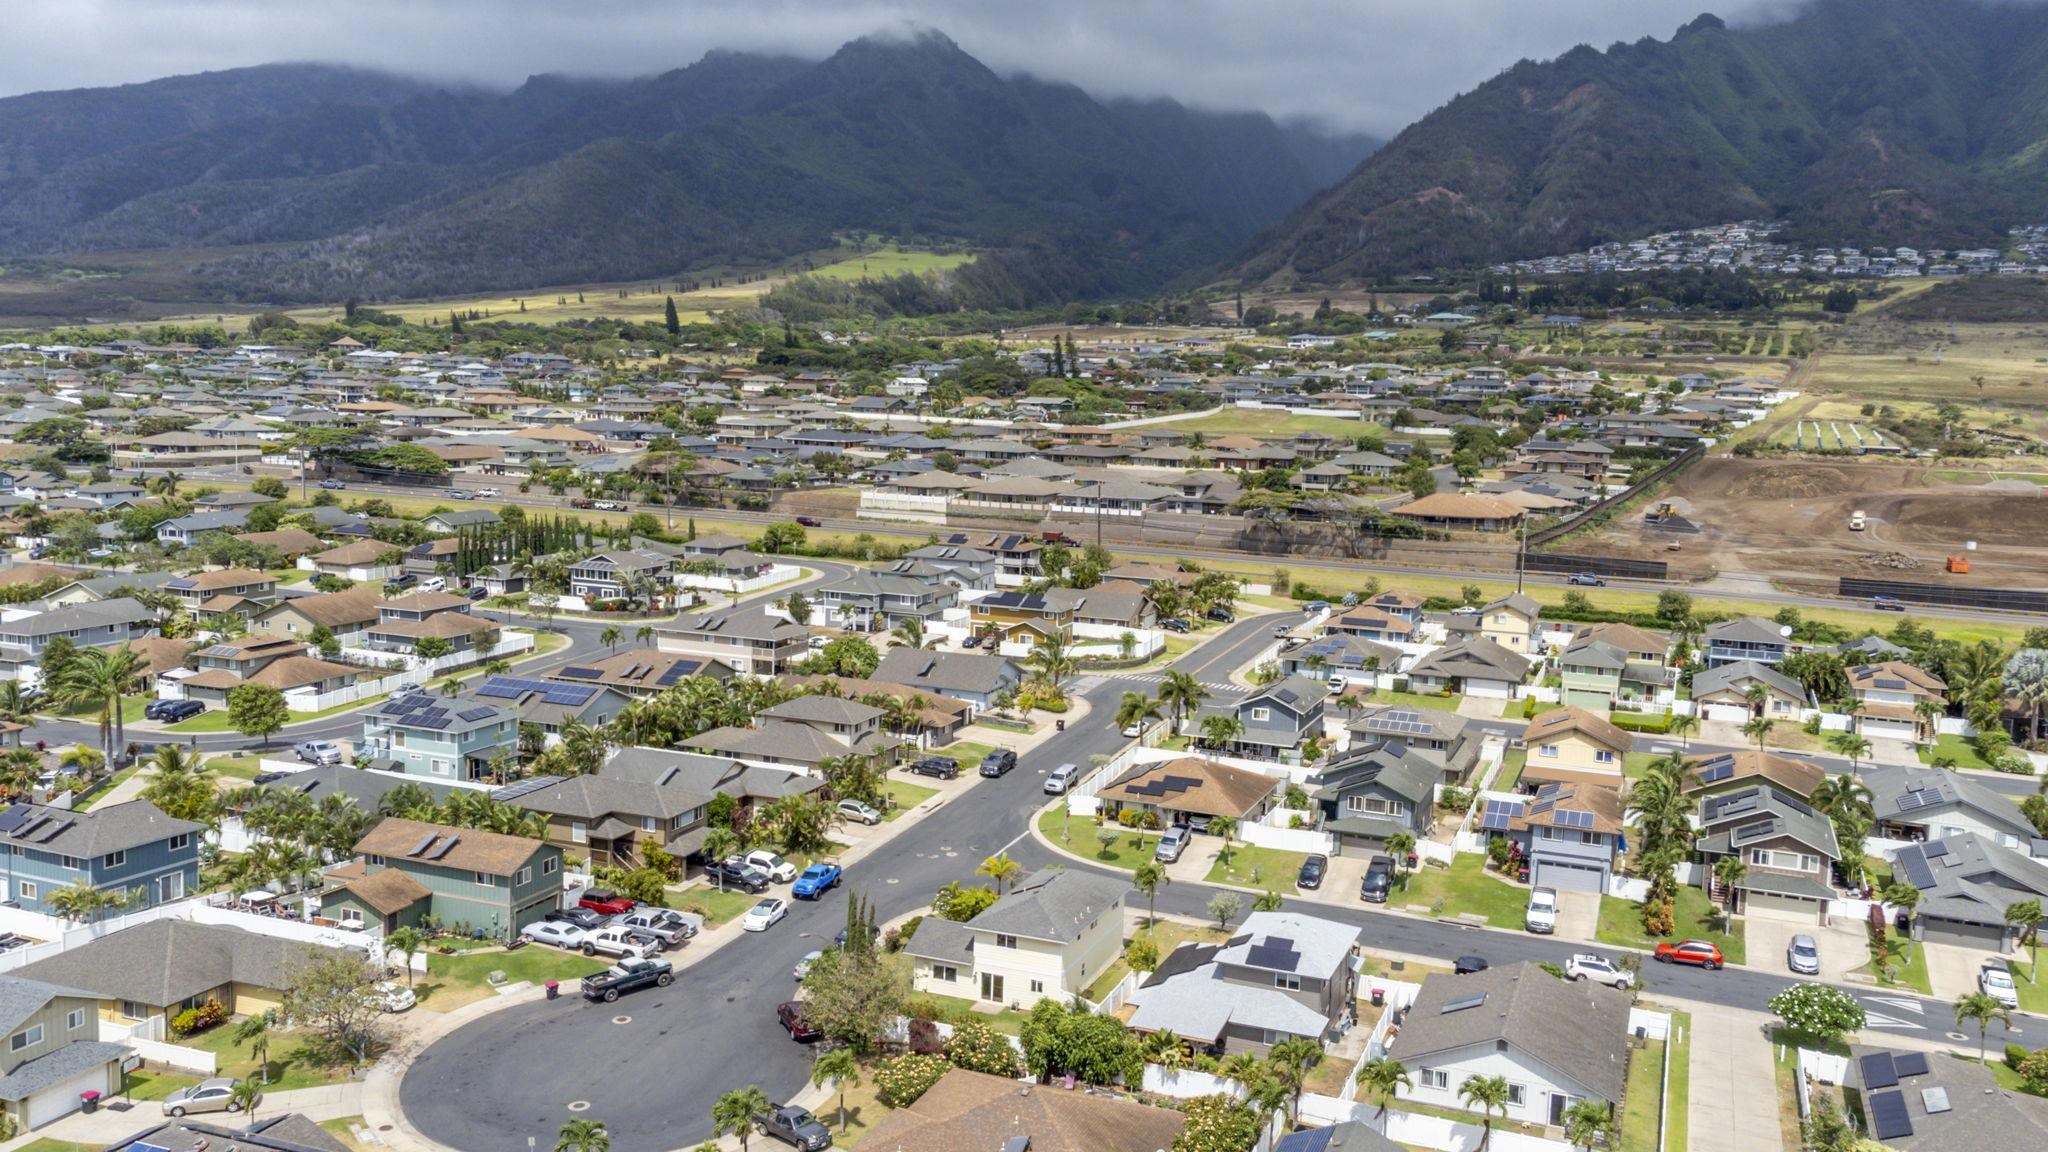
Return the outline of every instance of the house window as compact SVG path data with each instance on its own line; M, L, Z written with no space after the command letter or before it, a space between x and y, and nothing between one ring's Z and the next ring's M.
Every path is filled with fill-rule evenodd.
M102 866L108 868L116 868L125 866L125 850L118 850L104 855L102 859Z
M364 915L361 909L353 907L343 907L340 913L341 923L361 926L364 921Z
M550 857L543 860L542 867L542 875L545 876L553 875L558 871L560 862L558 857Z
M190 846L190 834L179 834L170 838L168 848L172 851L182 851Z
M1423 1068L1419 1071L1417 1087L1440 1089L1447 1089L1449 1082L1449 1070Z
M1598 750L1595 754L1595 763L1610 764L1616 761L1616 755L1614 752L1606 750Z
M20 899L32 901L38 898L38 885L29 881L18 881L18 893Z
M658 823L656 818L652 817L643 817L643 831L651 833L658 831Z
M519 870L516 879L516 884L523 886L531 882L532 878L532 868L529 866Z
M1525 1093L1524 1086L1510 1082L1508 1086L1508 1102L1511 1107L1517 1107L1522 1106L1525 1100Z
M1287 974L1275 974L1274 979L1274 986L1279 989L1290 990L1301 990L1301 981L1299 975Z
M371 854L366 857L367 863L374 866L383 866L385 863L385 858L381 855Z
M999 934L995 936L995 946L1003 948L1009 948L1013 949L1017 947L1017 938L1013 935L1007 935Z
M137 1020L147 1019L151 1014L149 1007L138 1002L123 999L120 1003L119 1013L124 1019Z
M395 747L402 748L406 747L405 734L403 731L394 731L392 735Z
M955 966L934 964L930 970L930 978L936 981L951 983L958 982L958 971Z
M44 1036L44 1029L42 1025L38 1024L10 1036L10 1050L18 1052L42 1043Z
M1256 707L1251 710L1251 717L1254 722L1263 722L1270 719L1270 709L1262 707Z
M67 870L75 871L83 868L83 861L79 858L68 856L59 856L59 866Z
M474 874L476 883L481 886L495 887L495 878L488 873L480 872Z
M163 903L183 898L185 878L183 872L173 872L158 878L158 902Z
M76 1031L85 1025L86 1013L84 1009L74 1009L67 1013L66 1024L67 1031Z
M583 844L588 842L588 827L586 822L580 821L572 821L570 825L570 838L572 843Z
M435 774L447 776L451 770L451 761L443 759L434 759L431 763L432 770Z
M1043 994L1044 990L1044 984L1042 980L1034 979L1029 982L1030 990L1033 994Z

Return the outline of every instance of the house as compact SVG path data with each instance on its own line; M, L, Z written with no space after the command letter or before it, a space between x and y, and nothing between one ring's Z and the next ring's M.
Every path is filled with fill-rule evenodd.
M495 510L480 508L466 508L451 510L436 511L418 521L422 526L432 532L450 534L464 528L476 528L500 523L500 516Z
M267 572L247 569L221 569L174 578L163 585L163 591L178 599L180 606L198 618L231 612L247 619L277 600L277 580Z
M343 646L362 647L366 638L368 626L379 620L379 606L382 600L381 586L368 582L337 592L301 596L279 602L256 613L249 621L251 633L287 637L310 642L314 632L324 628Z
M1897 660L1852 666L1847 671L1848 685L1856 701L1854 720L1856 731L1867 738L1908 741L1933 740L1935 719L1945 709L1947 686L1944 681L1908 663ZM1923 706L1931 706L1929 715L1921 715Z
M904 685L854 677L817 675L813 676L792 676L783 678L803 691L833 694L867 703L895 701L902 710L899 720L902 735L920 747L931 748L951 743L961 729L972 722L975 708L966 701L919 690Z
M1454 712L1399 703L1375 704L1360 702L1347 725L1354 746L1391 739L1442 768L1446 784L1454 785L1466 778L1477 763L1486 732L1469 724L1466 718Z
M999 558L992 552L962 545L941 543L928 545L903 554L904 561L921 563L945 572L947 581L964 590L993 590L1000 565Z
M421 691L393 695L361 711L364 732L356 747L357 755L371 757L371 767L423 777L458 780L478 780L494 774L517 757L518 713L488 703L451 700Z
M1517 526L1526 514L1526 508L1496 497L1448 492L1437 492L1390 509L1394 514L1416 521L1426 526L1458 530L1489 532L1510 532Z
M1668 662L1668 644L1662 637L1627 624L1613 623L1578 627L1558 658L1565 703L1607 711L1618 701L1637 702L1654 700L1673 686L1676 677Z
M1707 666L1712 669L1742 660L1774 666L1794 650L1789 628L1760 617L1750 616L1711 625L1704 632Z
M105 1152L144 1152L149 1148L203 1149L210 1146L232 1147L244 1152L352 1152L349 1146L303 1114L287 1112L254 1119L246 1127L202 1123L190 1119L167 1120L107 1148Z
M1221 715L1235 721L1236 732L1219 750L1226 754L1278 761L1295 757L1304 741L1323 737L1325 704L1329 693L1325 682L1302 676L1288 676L1237 701L1203 705L1192 721L1194 733L1200 734L1207 719Z
M1513 593L1485 605L1480 611L1480 633L1482 637L1514 652L1533 653L1536 647L1534 641L1540 614L1540 603L1521 593Z
M715 795L732 795L747 812L757 803L816 791L825 785L821 778L796 772L747 765L735 759L631 747L616 754L598 773L548 780L520 793L511 802L547 817L547 840L567 852L588 857L594 864L633 868L644 862L644 848L655 844L679 861L699 855L709 829L706 810Z
M1171 1032L1205 1052L1222 1055L1249 1052L1262 1057L1274 1045L1295 1037L1319 1042L1355 1009L1360 931L1356 925L1285 911L1254 911L1223 944L1184 944L1174 950L1126 1001L1136 1007L1127 1024L1139 1032Z
M1049 593L1028 593L1020 591L1003 591L976 599L970 606L973 630L979 635L995 637L999 643L1017 643L1034 647L1041 636L1056 636L1063 640L1072 640L1074 612L1068 601L1055 602Z
M1070 613L1073 626L1084 635L1113 635L1120 632L1156 629L1158 622L1157 609L1146 596L1144 587L1126 581L1107 581L1087 589L1055 588L1047 589L1046 595L1054 612Z
M1472 1076L1500 1076L1508 1082L1507 1119L1555 1127L1574 1100L1600 1100L1620 1112L1626 1082L1631 993L1595 983L1560 981L1532 962L1519 962L1461 976L1428 975L1406 1017L1399 1044L1400 1057L1413 1081L1397 1093L1400 1099L1460 1110L1459 1087Z
M0 679L12 679L29 688L39 685L41 656L52 641L63 637L78 648L113 646L145 636L157 625L156 611L129 597L119 597L107 600L77 604L39 613L28 613L0 621Z
M403 550L396 545L372 539L363 539L300 558L298 567L320 574L357 582L368 582L380 585L399 576L403 565Z
M865 1134L877 1147L897 1152L958 1152L969 1149L1027 1149L1031 1152L1157 1152L1175 1145L1186 1123L1185 1113L1118 1097L1021 1084L1014 1079L952 1067L911 1105L887 1111Z
M0 1108L19 1133L41 1128L81 1108L81 1093L95 1092L110 1100L122 1087L122 1064L133 1054L133 1048L100 1040L95 998L90 991L8 973L0 976L0 1029L9 1039L5 1050L0 1052Z
M1441 646L1418 659L1409 669L1409 689L1422 694L1461 695L1511 700L1515 689L1527 675L1532 662L1528 657L1483 637L1469 637Z
M218 511L196 512L160 522L155 529L157 543L167 547L189 547L202 535L213 532L232 533L245 528L248 522L247 510L241 509L225 509Z
M2048 862L1999 843L1994 838L1967 832L1901 847L1894 858L1894 877L1916 887L1922 895L1913 909L1916 939L1978 950L2004 952L2017 943L2017 930L2004 919L2005 908L2029 898L2048 902Z
M1437 785L1444 776L1443 766L1395 739L1375 739L1349 748L1306 782L1311 802L1318 806L1317 827L1332 836L1337 854L1367 855L1384 851L1386 838L1404 831L1418 840L1425 838L1433 827Z
M520 725L536 725L546 737L557 737L571 723L596 728L613 719L631 700L626 694L600 684L578 683L524 678L510 675L491 675L462 701L515 712Z
M633 648L619 651L607 656L564 666L546 674L547 679L567 683L597 685L638 698L650 697L691 677L708 677L715 680L730 680L733 670L718 661L701 657L670 654L651 648Z
M948 653L897 647L886 652L870 678L881 682L904 685L918 690L967 702L978 710L989 710L997 698L1015 689L1023 678L1022 670L1012 661L1004 657L974 653Z
M1891 1050L1855 1045L1850 1047L1846 1084L1858 1092L1868 1123L1869 1144L1902 1152L1949 1152L1960 1149L2006 1150L2039 1147L2048 1141L2048 1115L2033 1096L2005 1089L1988 1066L1938 1053Z
M808 656L809 629L750 605L715 612L684 615L674 623L657 627L657 646L661 652L714 658L742 675L780 675Z
M1776 720L1796 720L1807 703L1807 692L1798 681L1776 670L1772 665L1752 660L1738 660L1694 672L1691 697L1706 719L1737 723L1759 716ZM1758 688L1762 689L1760 702L1751 702L1751 692Z
M964 924L930 917L903 950L913 961L914 985L918 991L990 1002L1027 1011L1047 996L1063 999L1077 995L1122 955L1122 902L1131 889L1127 880L1091 872L1051 868L1028 875L995 903Z
M418 592L378 603L378 620L365 626L361 646L376 652L416 654L422 640L443 641L451 654L491 650L496 645L502 626L496 621L471 614L472 604L466 597L444 592Z
M1525 728L1521 738L1527 749L1527 761L1520 780L1525 791L1548 782L1585 783L1620 789L1624 788L1623 759L1633 747L1633 737L1607 720L1581 707L1564 707L1536 716Z
M1401 1146L1368 1125L1366 1121L1348 1120L1325 1127L1303 1129L1281 1137L1272 1147L1272 1152L1400 1152Z
M819 771L825 763L851 754L892 757L901 744L897 739L879 731L880 708L826 697L801 697L846 706L828 711L824 705L806 706L801 713L817 720L777 719L762 712L752 727L731 726L712 729L684 741L689 750L734 758L747 763L803 771Z
M1683 792L1697 793L1702 797L1729 792L1766 781L1782 793L1804 800L1826 779L1826 770L1808 761L1750 748L1688 759L1681 784Z
M1326 634L1354 635L1372 641L1391 644L1415 643L1422 620L1423 598L1397 590L1382 593L1327 621L1325 625Z
M225 704L228 695L243 684L260 684L286 693L288 706L301 711L317 710L318 703L329 695L353 685L364 670L354 666L328 662L307 655L305 641L262 636L251 642L226 642L203 649L194 657L200 669L176 679L177 689L186 698Z
M359 860L327 873L336 882L320 894L321 914L346 924L377 925L387 932L401 926L417 926L424 916L444 925L459 926L502 940L561 905L562 889L562 848L540 840L473 829L451 827L388 816L377 823L355 846Z
M255 932L241 927L166 917L119 929L18 969L20 975L34 979L62 980L97 997L97 1016L139 1038L162 1041L170 1037L170 1022L181 1012L215 1002L233 1015L252 1016L279 1010L294 973L328 949L303 940Z
M0 814L0 876L5 878L5 898L30 911L52 914L51 897L58 890L79 885L124 896L139 892L130 906L140 908L175 901L198 889L200 841L204 825L170 817L147 801L138 799L78 811L20 802Z
M1711 897L1725 901L1729 895L1711 870L1715 860L1734 855L1746 865L1745 877L1734 886L1736 908L1748 915L1826 924L1828 902L1837 896L1831 886L1832 868L1841 856L1832 821L1809 806L1803 799L1788 794L1766 780L1701 797L1696 851L1703 865L1703 885Z
M288 563L296 563L306 556L326 549L327 545L319 536L300 528L281 528L266 532L253 532L236 534L244 544L262 548L275 549L281 559Z
M903 574L856 569L820 588L816 598L825 619L844 629L863 631L885 631L908 619L930 625L958 603L958 589L936 575L929 579Z
M669 582L674 572L674 561L666 556L647 552L616 550L596 554L576 562L569 569L569 594L591 601L619 601L637 598L642 591L652 596L657 586Z
M1096 797L1110 817L1127 810L1155 814L1161 827L1188 823L1189 817L1226 817L1241 825L1256 821L1269 807L1277 782L1274 777L1192 756L1137 765L1099 790Z
M1943 839L1974 832L2007 849L2025 850L2037 833L2009 797L1988 788L1967 775L1938 768L1867 763L1861 770L1861 780L1870 791L1876 823L1872 836L1919 841Z
M1530 798L1519 800L1488 799L1480 826L1485 834L1506 836L1528 869L1532 885L1604 895L1625 835L1621 792L1611 787L1580 783L1551 783L1540 786Z

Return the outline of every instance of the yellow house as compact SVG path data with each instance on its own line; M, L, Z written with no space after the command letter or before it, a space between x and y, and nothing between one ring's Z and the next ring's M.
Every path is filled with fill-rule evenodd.
M1517 786L1528 792L1545 783L1589 784L1624 789L1623 761L1633 742L1628 733L1588 709L1574 706L1553 710L1532 719L1523 735L1528 759Z
M1535 600L1521 593L1514 593L1486 605L1481 611L1480 629L1482 636L1512 651L1525 654L1533 651L1540 606Z
M1057 635L1063 640L1072 640L1073 607L1061 607L1044 595L1018 592L999 592L972 602L971 611L976 633L997 635L1006 642L1036 643L1039 636Z

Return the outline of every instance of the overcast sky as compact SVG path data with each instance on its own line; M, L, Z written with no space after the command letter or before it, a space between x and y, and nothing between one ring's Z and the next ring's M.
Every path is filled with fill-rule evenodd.
M0 94L144 81L169 75L284 61L345 63L506 88L542 71L617 76L648 74L687 64L712 47L783 51L820 58L848 39L890 28L937 27L999 72L1025 71L1075 83L1098 95L1163 95L1211 108L1249 108L1387 135L1523 57L1549 58L1583 42L1600 47L1650 34L1663 39L1704 9L1739 25L1784 16L1798 0L1248 0L292 0L9 0L0 42Z

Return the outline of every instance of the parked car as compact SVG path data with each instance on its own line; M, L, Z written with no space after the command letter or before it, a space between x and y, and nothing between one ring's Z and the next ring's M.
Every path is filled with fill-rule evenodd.
M1225 624L1234 623L1236 619L1235 615L1231 610L1220 607L1214 607L1204 613L1204 618L1211 621Z
M1134 739L1143 737L1145 726L1143 722L1134 722L1121 729L1121 735L1127 739Z
M187 699L163 701L163 705L156 718L166 723L175 723L191 719L204 713L208 709L203 701Z
M796 1105L784 1105L756 1118L756 1123L763 1133L792 1145L802 1152L820 1152L831 1147L833 1142L830 1130L807 1109Z
M1167 831L1160 839L1155 848L1155 860L1165 863L1177 862L1185 851L1192 836L1191 830L1184 826L1175 826Z
M238 1112L242 1106L231 1098L237 1082L234 1078L220 1077L203 1080L199 1083L173 1092L164 1098L162 1105L163 1114L173 1117L182 1117L190 1113L201 1113L221 1111Z
M169 699L157 699L147 702L144 711L144 718L152 720L160 720L165 709L174 704L182 703L184 701ZM29 707L24 700L24 708Z
M1552 934L1555 930L1558 907L1558 898L1555 889L1544 887L1537 887L1532 889L1525 913L1525 927L1530 932L1540 934Z
M386 582L385 589L388 593L395 593L411 587L418 582L417 574L406 572Z
M848 820L871 826L881 823L882 814L868 803L855 799L845 799L838 802L837 809L839 815Z
M1192 627L1188 621L1178 618L1167 618L1160 621L1160 627L1165 630L1179 634L1191 633Z
M606 889L591 888L584 891L578 902L579 906L609 917L619 915L634 910L637 902Z
M1980 969L1978 980L1980 990L2005 1008L2017 1008L2019 1004L2016 986L2009 970L2001 961L1989 961Z
M1328 869L1328 857L1322 854L1311 854L1306 857L1298 872L1296 882L1297 887L1313 890L1319 889Z
M1576 573L1568 576L1566 581L1568 585L1596 587L1606 587L1606 580L1598 575L1590 573Z
M299 760L318 766L330 766L340 764L344 759L342 751L338 744L331 741L318 740L301 742L295 746L295 754Z
M588 931L585 927L571 923L549 919L530 924L521 929L521 936L534 943L546 944L566 950L580 950Z
M490 594L489 590L486 586L479 584L470 586L465 593L466 598L472 601L478 601L488 598Z
M601 926L608 920L606 916L590 909L579 907L571 907L548 912L543 918L543 922L566 923L586 932Z
M948 780L958 778L959 766L955 760L944 757L933 756L920 758L912 762L907 769L910 773Z
M613 925L584 934L581 950L586 957L602 953L609 956L638 958L656 955L662 950L661 942L653 936L641 935L625 928Z
M980 647L984 641L984 636L977 634L971 634L962 640L962 645L963 649L975 649Z
M1316 600L1304 603L1301 609L1304 615L1310 616L1331 611L1331 605L1328 601Z
M1480 614L1480 607L1469 605L1461 605L1451 609L1451 615L1456 616L1476 616Z
M779 1005L776 1012L778 1021L786 1030L792 1039L801 1042L811 1042L822 1038L822 1031L805 1019L802 1002L797 1001L788 1001Z
M394 981L383 981L374 985L373 991L377 1002L382 1011L389 1013L399 1013L412 1009L416 1004L416 996L413 990L405 985Z
M470 493L460 488L451 487L444 493L447 498L459 500L468 500L472 498Z
M1634 983L1633 975L1604 956L1596 954L1576 954L1567 961L1566 970L1567 977L1575 981L1589 980L1617 988L1626 989Z
M757 902L744 916L741 927L745 931L754 932L765 931L786 917L789 906L787 901L779 898L770 897Z
M664 946L675 946L697 935L700 926L694 917L673 910L643 906L618 919L617 925L637 935L652 937L661 941Z
M834 936L834 946L844 947L848 940L848 934L846 929L842 927ZM880 937L880 929L877 925L869 924L866 932L872 942Z
M798 872L796 866L774 852L763 850L757 850L745 856L745 863L761 870L766 873L772 882L786 883L794 880Z
M980 776L991 778L1000 777L1016 767L1017 757L1014 751L1007 749L994 749L984 756L979 767Z
M1793 935L1788 945L1787 954L1788 967L1792 972L1800 974L1817 975L1820 971L1820 959L1817 944L1813 937L1807 934L1802 933Z
M1712 942L1693 940L1657 943L1653 956L1658 962L1691 964L1710 970L1721 968L1725 962L1722 951Z
M605 971L587 976L582 980L582 994L588 999L606 1002L615 1002L622 993L650 986L666 987L673 982L673 965L667 960L635 957L623 959Z
M1289 624L1283 623L1274 627L1271 634L1275 637L1285 639L1291 635L1293 626Z
M1043 789L1048 794L1062 794L1070 788L1081 773L1079 765L1072 763L1063 763L1048 774L1044 782Z
M1370 859L1367 870L1361 882L1360 898L1366 902L1383 903L1387 901L1392 884L1394 863L1390 856L1376 855Z
M813 964L823 956L823 950L814 949L803 956L793 968L793 978L800 982L807 976Z
M1484 958L1476 955L1465 955L1455 958L1453 967L1454 975L1470 974L1487 970L1490 966L1488 961Z
M822 523L818 518L807 516L797 516L796 523L802 526L810 528L815 528L822 527Z
M815 899L838 885L842 879L843 871L839 865L825 862L816 862L806 867L793 883L791 896L801 899Z
M770 884L767 874L737 858L722 860L706 864L705 872L715 885L724 888L737 888L753 893L765 892Z

